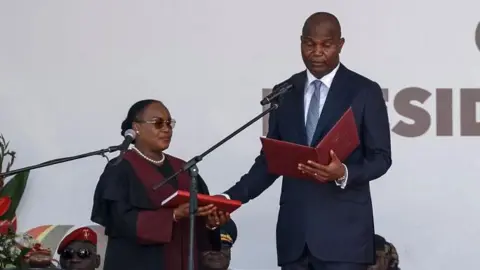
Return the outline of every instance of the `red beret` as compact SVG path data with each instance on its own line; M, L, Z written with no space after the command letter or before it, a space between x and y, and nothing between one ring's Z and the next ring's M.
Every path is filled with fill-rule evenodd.
M63 239L59 245L57 252L59 254L61 254L64 249L71 243L75 241L84 241L92 243L93 245L97 245L97 234L91 229L87 227L82 227L75 230L69 234Z

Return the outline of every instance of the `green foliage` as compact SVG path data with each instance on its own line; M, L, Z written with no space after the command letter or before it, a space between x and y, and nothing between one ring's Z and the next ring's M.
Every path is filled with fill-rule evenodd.
M20 202L27 184L29 174L29 170L15 175L14 177L10 179L0 192L0 197L7 196L11 198L12 202L10 207L8 211L0 218L4 220L12 220L15 216L16 210Z
M0 217L0 220L12 220L15 216L16 210L20 202L27 184L28 179L29 175L29 171L19 173L14 176L5 184L4 183L5 179L0 179L0 197L8 196L12 201L11 205L9 209L4 215ZM16 152L9 150L9 142L6 141L3 135L0 134L0 172L3 172L3 166L6 162L6 168L5 172L9 172L14 163L16 156Z

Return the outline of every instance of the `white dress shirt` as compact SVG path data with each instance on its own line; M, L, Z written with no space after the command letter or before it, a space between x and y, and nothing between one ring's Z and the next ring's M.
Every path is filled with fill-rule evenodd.
M319 107L319 115L321 115L327 96L332 84L334 78L339 68L340 64L338 64L336 68L335 68L329 73L319 79L315 77L308 69L306 70L307 76L307 81L305 86L304 97L304 119L306 125L308 110L315 88L313 82L319 80L322 82L322 86L320 90ZM343 189L346 187L348 176L348 171L347 167L344 163L345 172L345 176L340 180L335 181L337 185Z

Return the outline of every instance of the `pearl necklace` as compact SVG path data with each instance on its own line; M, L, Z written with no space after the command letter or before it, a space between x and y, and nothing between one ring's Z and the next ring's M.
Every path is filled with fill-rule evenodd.
M162 152L162 158L159 160L154 160L148 157L140 151L140 150L133 146L132 149L134 150L142 157L146 160L154 164L158 165L163 163L165 159L165 156Z

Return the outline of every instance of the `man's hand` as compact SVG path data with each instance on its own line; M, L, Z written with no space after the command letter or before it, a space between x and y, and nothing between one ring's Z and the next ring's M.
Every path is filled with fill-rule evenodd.
M188 217L189 213L189 205L190 204L186 203L177 207L174 211L174 216L176 220L180 220L180 219ZM199 216L207 216L213 213L216 209L216 207L212 204L206 206L198 207L196 215Z
M298 169L304 173L309 175L313 177L313 178L322 182L326 182L333 181L337 180L341 178L345 175L345 168L341 161L338 158L332 149L330 152L331 162L327 165L322 165L310 160L305 164L299 164Z
M226 223L230 220L230 214L222 211L214 211L212 214L208 215L207 221L207 225L209 228L213 228L218 227Z
M212 204L209 205L198 207L197 212L197 216L206 216L211 215L215 210L216 212L216 206Z

